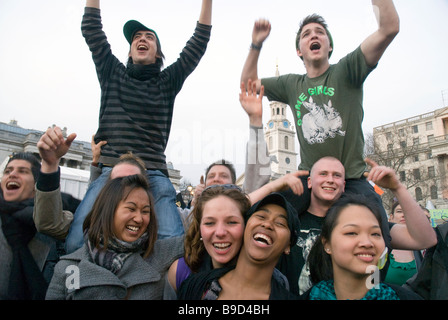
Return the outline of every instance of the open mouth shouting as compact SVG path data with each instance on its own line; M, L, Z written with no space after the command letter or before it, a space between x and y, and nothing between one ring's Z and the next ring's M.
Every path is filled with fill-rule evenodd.
M148 51L149 49L147 45L143 44L139 44L137 47L137 50L140 51Z
M21 186L22 185L18 182L14 181L9 181L11 182L7 182L6 187L6 189L10 191L12 190L16 190L20 188Z
M319 52L319 51L321 47L320 43L316 42L313 42L310 46L310 50L315 53Z
M253 237L254 240L259 244L263 246L268 246L272 245L273 241L272 238L265 234L261 233L256 233Z

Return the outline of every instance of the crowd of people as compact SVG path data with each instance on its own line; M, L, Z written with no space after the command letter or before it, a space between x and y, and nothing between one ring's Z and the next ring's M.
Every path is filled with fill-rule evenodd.
M10 157L2 175L0 205L0 245L1 251L0 300L91 300L95 299L176 300L419 300L448 299L448 228L446 223L434 229L422 207L416 202L393 170L363 157L362 106L363 84L399 31L399 19L392 0L372 0L378 20L378 29L357 48L334 65L328 62L335 46L327 25L321 16L313 13L301 21L296 40L296 50L306 69L306 74L259 79L257 69L258 58L271 27L267 19L255 21L249 54L242 70L239 100L249 119L249 129L244 186L237 186L235 169L231 162L222 159L209 165L187 209L176 206L176 193L169 179L164 152L170 132L175 98L204 55L211 35L212 0L203 0L196 28L176 62L163 69L164 54L156 31L134 20L128 21L122 30L130 46L128 63L124 65L113 54L102 27L99 0L87 0L82 23L82 33L91 52L101 89L101 99L98 130L92 138L93 157L89 187L82 200L61 192L59 163L76 138L75 132L66 136L58 126L49 127L37 143L40 159L28 152L19 152ZM297 170L272 181L262 123L262 100L265 95L271 100L284 102L292 108L300 146L300 164ZM370 182L393 192L396 202L389 216ZM322 92L310 90L317 87L326 88Z

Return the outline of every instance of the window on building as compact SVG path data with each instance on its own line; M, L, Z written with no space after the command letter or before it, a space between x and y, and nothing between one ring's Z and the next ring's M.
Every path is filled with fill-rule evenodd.
M400 141L400 147L404 149L405 149L407 145L406 142L407 141Z
M403 137L405 135L404 130L403 128L402 128L398 130L398 133L400 137Z
M418 138L413 138L413 145L416 146L419 144L419 138L417 137Z
M72 168L77 168L78 162L75 160L68 160L67 163L67 167Z
M428 153L427 154L427 159L432 159L432 153L430 152Z
M413 173L414 179L418 181L419 180L421 179L420 173L420 169L416 168L418 169L413 169Z
M401 171L399 172L400 180L401 182L405 182L406 180L406 175L405 171Z
M414 156L414 162L418 162L419 160L419 155L418 154Z
M412 128L413 132L414 133L418 133L418 125L414 125Z
M284 146L286 150L288 150L288 146L289 142L288 144L289 140L288 142L288 136L285 136L284 139Z
M433 135L429 135L427 136L428 142L429 143L434 142L434 135L432 134Z
M437 190L437 186L434 185L430 187L431 199L437 199L438 197L437 192L438 194Z
M434 166L430 166L429 168L428 166L428 177L430 178L434 178L435 176L435 168Z
M386 135L386 139L390 140L391 138L392 140L392 133L391 132L387 132Z
M426 130L428 131L429 130L433 130L433 124L430 120L429 122L426 122Z
M269 150L272 150L273 146L273 139L271 135L269 138Z
M393 144L388 144L387 147L387 149L389 152L393 151Z
M417 201L419 201L423 200L423 198L422 191L420 187L417 187L415 190L415 197Z

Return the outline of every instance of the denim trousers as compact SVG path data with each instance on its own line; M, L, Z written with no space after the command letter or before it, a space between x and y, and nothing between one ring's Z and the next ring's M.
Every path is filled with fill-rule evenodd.
M179 236L184 233L184 229L183 225L176 202L176 192L170 180L164 174L157 170L147 170L147 175L149 182L150 188L154 201L154 205L158 226L158 238L161 239L171 237ZM88 213L89 213L101 190L108 180L112 169L111 167L103 167L101 175L90 184L86 193L76 211L66 239L65 245L66 253L68 254L73 252L82 246L84 242L83 231L83 223Z

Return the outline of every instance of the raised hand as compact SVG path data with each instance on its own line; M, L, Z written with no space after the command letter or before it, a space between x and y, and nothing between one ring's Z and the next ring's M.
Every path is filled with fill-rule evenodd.
M91 145L92 153L92 162L94 163L98 163L101 153L101 147L108 143L106 142L108 141L100 141L97 143L95 143L94 139L94 135L92 135Z
M54 127L52 128L48 128L46 132L42 136L38 142L37 145L39 152L42 159L42 172L51 172L56 171L59 164L59 160L67 153L72 143L76 137L76 133L72 133L66 138L63 137L62 130L58 127Z
M248 84L247 90L246 90L244 82L241 83L241 91L239 96L239 100L243 108L249 116L250 124L256 126L262 126L262 101L264 93L264 86L261 86L259 94L257 95L256 83L249 79Z
M380 166L374 161L366 157L365 162L372 168L368 174L367 179L372 181L380 187L387 188L393 191L397 189L401 184L398 177L393 169L385 166Z
M271 25L269 21L264 19L260 19L255 22L252 34L252 43L260 47L269 35L271 30Z

